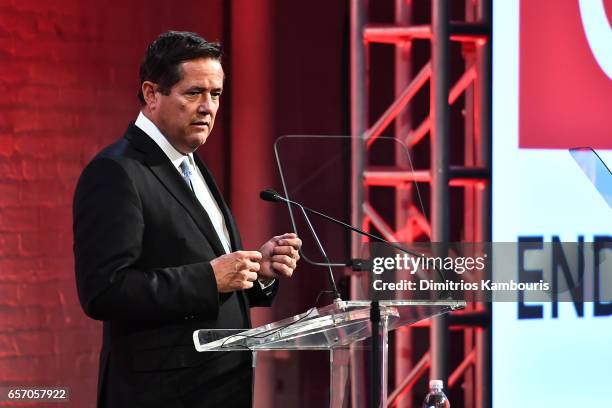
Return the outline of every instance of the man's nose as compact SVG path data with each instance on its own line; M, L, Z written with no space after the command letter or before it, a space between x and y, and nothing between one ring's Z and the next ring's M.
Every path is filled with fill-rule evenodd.
M201 98L200 102L198 106L198 113L203 114L212 114L213 105L211 95L204 93Z

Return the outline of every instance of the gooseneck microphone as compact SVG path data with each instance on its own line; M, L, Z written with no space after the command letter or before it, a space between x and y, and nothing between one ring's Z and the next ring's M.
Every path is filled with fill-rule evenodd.
M298 206L304 210L314 214L334 223L335 223L360 234L368 237L374 240L390 246L398 250L414 256L420 256L422 255L409 250L375 235L359 229L332 217L318 211L306 207L299 203L282 196L274 190L267 189L260 192L260 198L265 201L276 202L283 202ZM351 266L349 263L345 266Z
M260 198L265 201L276 202L284 202L299 207L304 215L311 230L314 234L311 224L306 215L306 211L323 218L331 222L342 226L353 231L389 246L402 252L412 256L421 257L422 255L407 249L397 244L388 241L382 238L357 228L313 209L306 207L299 203L289 199L283 196L271 189L267 189L260 192ZM437 268L434 268L442 280L443 281L447 280L444 273ZM353 266L353 262L351 261L345 265L348 266ZM328 264L330 263L325 254L324 258ZM318 244L320 245L318 238L315 238Z
M341 301L341 297L337 288L331 267L329 259L307 214L305 209L301 204L292 201L280 195L272 189L268 189L260 192L260 198L265 201L276 202L286 202L290 204L298 206L300 208L309 229L314 238L318 248L327 264L329 285L333 293L334 298L334 302Z
M260 198L265 201L274 202L282 202L280 201L288 202L289 200L281 196L275 191L270 189L267 189L260 192Z

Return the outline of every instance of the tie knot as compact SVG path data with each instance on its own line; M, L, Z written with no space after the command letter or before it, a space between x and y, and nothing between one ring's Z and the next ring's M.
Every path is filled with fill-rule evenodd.
M192 174L191 167L188 162L188 158L185 158L181 163L179 166L180 168L182 177L189 188L193 191L195 191L193 186L192 179Z
M190 179L192 174L191 169L189 165L188 158L186 158L181 162L180 167L184 177Z

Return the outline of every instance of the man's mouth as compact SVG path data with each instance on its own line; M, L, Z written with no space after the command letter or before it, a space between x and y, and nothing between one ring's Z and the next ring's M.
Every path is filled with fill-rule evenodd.
M210 127L210 124L207 122L201 121L197 121L199 122L192 122L192 125L195 126L205 126Z

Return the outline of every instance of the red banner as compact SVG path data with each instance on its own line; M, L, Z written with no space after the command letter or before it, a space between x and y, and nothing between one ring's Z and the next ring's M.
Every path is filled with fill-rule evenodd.
M603 59L607 54L608 69L612 50L612 43L599 42L599 50L592 33L597 33L599 40L612 37L610 26L612 19L612 0L591 0L587 1L580 10L579 0L523 0L520 4L519 118L519 147L524 148L538 148L561 149L584 146L600 149L612 149L612 78ZM585 7L597 6L599 1L599 8L585 11ZM593 29L598 23L599 31ZM591 32L587 35L590 26Z

